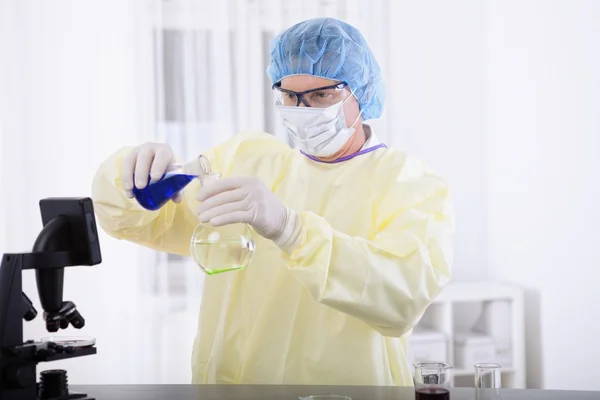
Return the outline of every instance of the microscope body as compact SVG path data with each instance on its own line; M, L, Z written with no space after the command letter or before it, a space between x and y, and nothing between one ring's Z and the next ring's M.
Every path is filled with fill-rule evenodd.
M39 201L44 227L38 236L31 253L17 254L6 254L2 257L0 269L0 400L64 400L88 397L84 394L69 393L65 370L43 371L38 385L36 369L38 363L96 354L96 348L63 346L50 342L23 341L23 320L30 321L38 315L30 299L22 291L22 272L27 269L35 270L37 287L48 332L55 332L71 325L77 328L84 327L85 321L73 303L62 299L65 267L100 264L101 256L91 198L56 198Z

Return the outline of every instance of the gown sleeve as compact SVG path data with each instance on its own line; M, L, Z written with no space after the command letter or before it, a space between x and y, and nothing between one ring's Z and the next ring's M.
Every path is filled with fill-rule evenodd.
M118 239L127 240L160 251L186 256L190 256L189 243L198 220L195 212L200 203L195 199L201 184L197 180L192 181L183 191L183 200L179 203L169 202L157 211L149 211L141 207L136 200L127 198L121 183L121 172L124 159L134 147L124 147L112 155L99 166L92 185L92 196L99 225L110 235ZM290 148L266 133L251 132L238 134L204 154L208 159L214 172L222 172L226 177L236 166L236 170L250 170L269 154L279 154Z
M370 238L351 236L336 230L323 218L312 212L299 213L299 238L294 248L287 252L287 265L289 269L308 289L316 301L362 320L384 336L399 337L412 329L432 302L449 280L451 273L452 258L453 208L447 184L419 160L407 160L395 180L377 201L373 224L376 228Z

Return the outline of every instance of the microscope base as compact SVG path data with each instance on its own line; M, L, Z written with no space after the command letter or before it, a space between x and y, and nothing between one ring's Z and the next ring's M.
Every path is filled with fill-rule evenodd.
M76 400L74 399L81 400L96 400L93 398L91 398L86 395L88 394L82 393L72 392L67 396L51 398L44 398L42 399L45 400ZM37 398L41 400L42 398L39 397Z
M39 395L36 390L16 390L9 393L0 394L0 399L5 400L71 400L95 400L95 398L90 397L85 393L74 392L70 392L67 396L55 397L43 397Z

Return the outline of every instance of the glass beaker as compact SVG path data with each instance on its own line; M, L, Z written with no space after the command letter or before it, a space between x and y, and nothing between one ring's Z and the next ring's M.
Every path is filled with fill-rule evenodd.
M501 388L501 367L499 364L489 363L480 363L474 365L475 371L474 380L475 388L482 389L497 389Z
M414 363L414 370L415 400L450 400L450 372L452 368L449 364L437 362Z
M191 238L190 249L190 254L198 266L208 275L213 275L230 271L242 270L248 266L252 260L255 250L254 235L249 225L244 223L238 223L217 227L212 226L208 223L201 223L196 226ZM214 173L200 177L202 187L209 185L216 180L220 178L221 173Z
M162 177L157 181L153 182L148 175L148 184L142 189L138 189L134 185L133 194L138 203L144 208L151 211L158 210L178 193L186 187L193 179L201 177L211 173L210 163L206 157L201 155L193 160L186 163L174 163L170 164Z

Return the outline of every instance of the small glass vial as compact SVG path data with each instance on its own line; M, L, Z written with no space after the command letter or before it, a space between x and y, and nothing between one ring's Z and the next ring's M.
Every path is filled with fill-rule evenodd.
M474 383L476 388L481 389L501 389L501 367L499 364L489 363L480 363L474 365L475 372L474 379Z
M451 373L452 367L448 364L441 362L425 362L414 364L414 370L415 400L427 400L431 399L444 400L450 400L450 395Z

